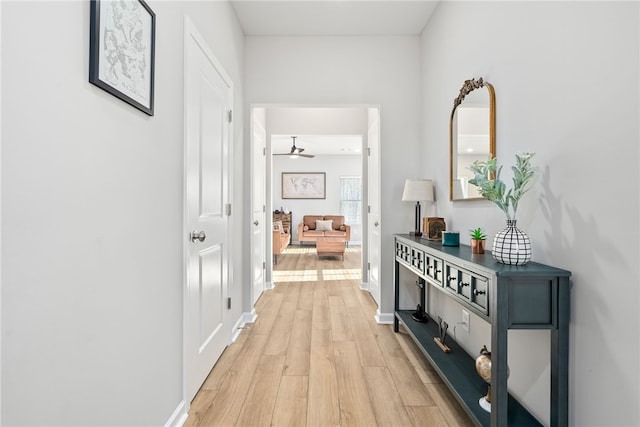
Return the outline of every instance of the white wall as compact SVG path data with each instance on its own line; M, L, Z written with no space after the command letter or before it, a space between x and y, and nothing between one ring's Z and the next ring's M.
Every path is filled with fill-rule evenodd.
M496 87L497 157L505 166L505 178L509 180L515 151L533 150L540 173L535 189L524 197L518 212L518 224L532 239L534 260L573 271L570 353L570 426L640 426L639 401L639 266L639 116L639 4L635 2L442 2L423 33L423 137L427 144L422 161L438 182L446 182L448 175L448 124L452 103L465 79L483 76ZM510 386L543 421L548 421L549 349L548 332L520 331L509 333ZM449 226L463 232L478 225L489 230L489 240L506 224L502 211L488 202L449 202L445 186L438 186L438 210ZM473 355L490 340L488 329L479 318L471 318L471 337L458 331L458 336ZM442 316L451 324L461 320L461 310L457 305L440 300Z
M182 250L183 158L183 15L187 12L233 80L236 88L235 159L242 159L242 60L243 37L229 4L221 2L147 2L157 15L155 117L150 117L88 83L89 25L89 1L2 2L2 420L2 425L163 425L182 401L182 329L183 259ZM241 167L237 167L235 197L242 194ZM242 295L239 285L231 293ZM237 277L242 278L240 267L236 265ZM240 306L231 318L239 317Z
M272 205L274 210L283 208L292 212L292 240L298 241L297 225L303 222L303 215L340 215L340 177L353 176L362 176L362 160L360 155L318 155L312 159L304 158L292 159L287 156L274 156L273 161L272 177L273 199ZM282 199L282 172L326 172L326 199ZM351 231L351 242L362 242L362 237L361 225L352 224Z
M381 117L382 199L382 242L383 259L393 259L393 233L405 230L412 222L413 207L399 202L405 177L423 177L419 156L415 155L423 143L420 133L420 37L247 37L245 48L245 89L247 105L264 103L332 105L349 104L380 105ZM392 273L392 262L381 265L381 313L393 312Z

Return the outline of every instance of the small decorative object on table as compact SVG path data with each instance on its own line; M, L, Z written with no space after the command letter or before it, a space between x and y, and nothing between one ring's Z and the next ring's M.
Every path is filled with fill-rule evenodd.
M442 234L442 245L445 246L452 246L456 247L459 246L459 232L453 231L443 231Z
M479 404L486 412L491 412L491 352L489 352L485 344L480 352L480 355L476 359L475 364L476 370L479 375L483 380L489 384L488 388L487 395L479 399ZM507 377L509 374L509 369L507 366Z
M487 395L479 399L479 405L486 411L491 413L491 353L487 350L486 345L480 350L480 355L476 358L475 363L476 370L479 375L483 380L489 384L488 388Z
M439 241L442 240L442 232L446 230L446 224L444 218L440 217L427 217L423 219L423 232L424 230L423 238L427 238L429 240L435 240Z
M486 235L482 229L479 227L472 230L470 235L471 239L471 245L472 253L477 254L484 254L486 239Z
M447 322L443 321L441 317L438 317L439 337L434 337L434 341L443 352L448 353L452 351L445 343L447 335L446 333L448 328Z
M525 265L531 258L531 244L528 236L516 227L516 215L519 199L531 188L527 186L534 177L537 170L530 162L535 153L516 154L516 165L512 166L514 187L506 192L506 185L499 178L503 166L497 167L497 159L494 157L485 162L476 161L468 168L474 173L474 177L469 183L478 187L481 195L496 204L507 215L507 228L496 235L493 242L492 253L495 259L500 263L512 265Z

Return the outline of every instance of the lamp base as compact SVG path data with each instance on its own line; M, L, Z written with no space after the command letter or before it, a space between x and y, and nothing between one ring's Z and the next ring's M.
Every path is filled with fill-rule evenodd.
M418 304L416 310L412 315L413 320L420 323L424 323L428 322L428 318L426 314L424 312L420 304Z
M419 231L411 231L409 234L413 236L419 237L422 236L423 233Z

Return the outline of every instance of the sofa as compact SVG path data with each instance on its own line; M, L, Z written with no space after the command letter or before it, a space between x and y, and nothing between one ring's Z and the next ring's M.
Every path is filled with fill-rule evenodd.
M284 249L290 244L291 240L291 234L289 229L287 226L283 226L282 221L274 221L272 241L273 251L273 258L274 264L277 264L277 256L283 253Z
M306 241L316 241L318 237L344 237L347 244L350 239L350 226L344 223L344 216L340 215L305 215L302 222L298 226L298 236L300 244Z

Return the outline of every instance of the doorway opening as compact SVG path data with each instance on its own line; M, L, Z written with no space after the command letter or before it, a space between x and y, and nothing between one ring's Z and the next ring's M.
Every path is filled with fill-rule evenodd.
M251 241L253 280L251 296L252 306L263 291L274 286L272 234L274 211L283 211L291 215L291 246L299 247L298 225L302 222L304 215L342 215L345 211L352 222L349 244L361 246L359 267L362 279L361 288L370 292L379 304L379 289L370 287L370 241L371 229L369 210L373 194L379 194L379 163L374 164L372 172L371 149L377 159L379 135L379 106L359 105L322 106L294 105L255 105L250 108L251 138L251 221L254 226ZM301 173L320 174L325 179L324 188L325 193L308 198L291 198L289 194L283 194L282 179L284 173ZM358 197L344 195L344 188L358 182L361 186ZM307 156L292 156L293 146ZM354 205L359 211L356 220L353 214ZM258 273L259 267L264 267L262 274ZM373 254L380 253L378 248L373 250Z

